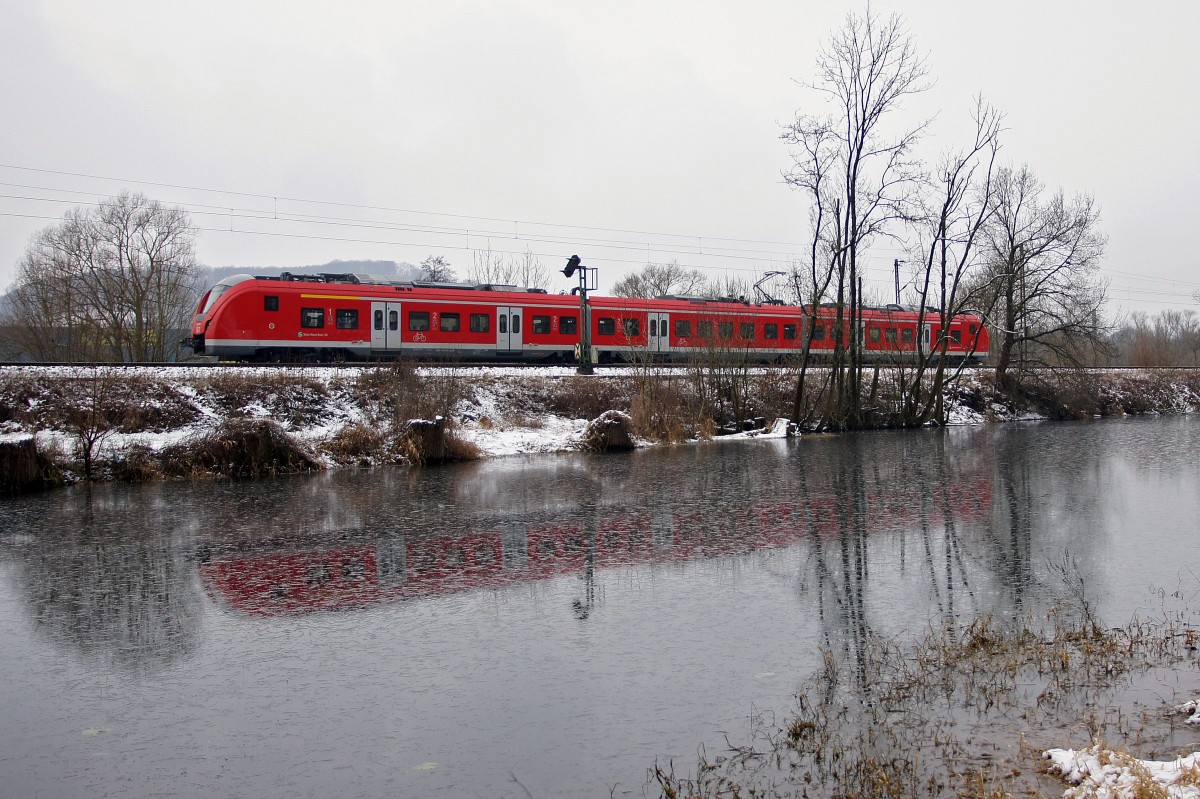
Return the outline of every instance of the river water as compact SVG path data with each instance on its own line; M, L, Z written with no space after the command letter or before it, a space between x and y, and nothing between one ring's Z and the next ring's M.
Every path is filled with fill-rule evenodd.
M1160 612L1163 594L1200 597L1200 564L1195 554L1200 503L1200 420L1176 417L1070 424L1038 423L662 448L625 455L511 458L444 469L349 471L258 482L81 487L0 503L0 642L6 679L0 682L0 794L20 797L193 796L486 797L657 796L646 770L657 763L688 771L701 745L711 754L748 735L752 714L789 712L799 683L821 665L821 650L852 656L867 635L908 636L944 619L1043 612L1067 590L1116 623Z

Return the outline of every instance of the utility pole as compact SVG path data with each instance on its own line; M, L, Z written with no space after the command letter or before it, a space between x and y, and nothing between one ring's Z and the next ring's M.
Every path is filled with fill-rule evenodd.
M590 311L587 301L587 292L596 288L596 280L597 270L582 265L579 255L573 255L568 259L566 267L562 271L565 276L570 277L578 271L579 275L579 286L572 289L572 293L578 293L580 304L580 338L577 374L584 375L592 375L594 371L591 361L590 320Z
M901 302L899 268L900 264L905 262L898 259L894 259L895 300L895 304L899 306Z

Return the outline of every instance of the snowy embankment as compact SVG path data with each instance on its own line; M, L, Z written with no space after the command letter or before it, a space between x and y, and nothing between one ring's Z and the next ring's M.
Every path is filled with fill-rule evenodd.
M121 399L138 404L139 423L122 420L100 435L95 455L99 461L139 447L155 452L196 440L231 418L273 420L327 466L341 465L327 444L352 427L376 428L394 423L395 401L362 389L362 367L328 368L214 367L101 367L0 367L0 442L36 437L40 449L68 454L78 447L80 421L64 410L66 405L106 406L109 399L133 392L136 396ZM513 368L509 367L464 367L453 370L417 370L429 384L406 387L426 394L452 380L455 384L448 408L415 416L429 418L445 413L456 438L472 446L483 457L574 451L580 448L590 419L584 415L550 411L536 397L558 382L576 377L572 367ZM787 424L722 437L726 440L787 437ZM629 370L609 369L587 380L599 382L628 378Z
M583 378L570 366L530 368L465 366L454 369L269 367L0 367L0 443L36 437L37 448L71 472L85 446L104 477L104 463L135 465L142 471L109 474L116 479L147 479L155 473L183 475L211 469L180 463L175 451L193 446L232 422L271 422L317 462L328 466L388 463L570 451L588 447L588 423L612 409L627 414L630 431L661 441L712 439L783 438L793 429L780 417L790 414L795 376L786 370L753 369L740 378L741 404L711 411L699 406L713 400L711 378L685 368L607 369ZM1150 372L1067 373L1039 385L1036 405L997 394L983 369L965 374L944 391L946 419L950 424L1156 412L1187 412L1200 408L1200 380L1195 373ZM430 420L454 447L453 452L427 458L409 420ZM720 417L756 418L755 429L722 436ZM883 389L871 414L883 421L899 404ZM175 458L174 473L155 462L163 452ZM821 370L810 370L816 385ZM892 382L885 371L881 386ZM639 447L651 441L633 438Z

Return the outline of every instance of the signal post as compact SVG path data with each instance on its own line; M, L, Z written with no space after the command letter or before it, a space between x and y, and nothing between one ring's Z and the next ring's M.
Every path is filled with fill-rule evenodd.
M590 309L587 302L587 292L597 290L597 269L583 266L579 255L573 255L568 259L566 267L562 271L567 278L578 272L579 276L579 285L572 289L572 293L578 293L580 302L580 338L577 374L584 375L590 375L594 373L593 365L591 360L590 317Z

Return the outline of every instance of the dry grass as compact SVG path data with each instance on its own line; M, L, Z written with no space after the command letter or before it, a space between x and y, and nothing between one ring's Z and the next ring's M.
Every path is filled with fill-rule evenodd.
M407 362L398 362L392 366L362 371L348 388L356 403L365 410L374 423L399 426L412 419L433 419L439 416L450 418L460 404L472 397L472 386L455 369L439 369L423 374Z
M633 384L629 378L601 376L597 377L571 376L563 378L528 381L525 391L528 400L528 409L533 412L546 412L573 419L593 419L610 410L630 411Z
M655 441L675 443L696 438L706 426L716 426L703 404L694 395L687 380L670 374L647 374L638 379L630 410L633 428L640 437Z
M243 478L254 478L287 473L317 470L321 468L319 462L293 439L276 423L264 420L229 419L214 431L178 445L163 450L160 455L160 467L163 473L172 477L196 477L209 476Z
M374 427L361 424L351 424L343 427L328 440L321 445L320 451L338 465L370 466L387 457L388 443L387 436Z
M189 425L200 416L195 406L166 382L120 369L80 367L69 372L36 379L23 371L0 376L0 423L26 430L62 429L71 419L82 413L100 412L112 420L117 430L127 433L148 431L159 432ZM90 400L93 394L97 400L93 407L83 408L84 400Z
M229 370L196 382L195 387L198 393L228 418L254 417L266 417L288 428L312 424L323 418L328 404L329 395L324 383L305 375L288 372L254 374Z

